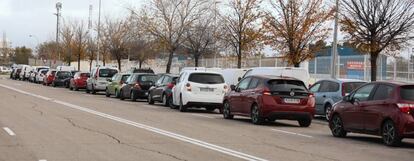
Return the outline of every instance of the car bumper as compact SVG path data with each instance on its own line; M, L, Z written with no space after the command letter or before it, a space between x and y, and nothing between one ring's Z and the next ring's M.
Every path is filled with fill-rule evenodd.
M57 86L64 86L65 85L65 81L54 81L53 83Z
M147 99L148 97L148 90L133 90L133 91L135 95L138 99Z
M183 100L183 105L187 105L189 103L200 103L208 105L209 104L222 104L224 96L224 94L217 95L215 94L207 95L189 94L183 93L182 102Z
M94 90L97 91L105 91L106 90L107 84L95 84L94 86Z
M313 118L313 114L312 114L308 112L271 112L264 116L265 117L271 119L275 119L292 120L301 120L306 119L311 120Z
M401 126L405 128L402 128L402 133L401 131L402 137L407 138L414 138L414 115L406 115L403 120L405 120L403 124Z
M204 107L213 107L220 108L222 107L222 103L216 103L200 102L186 102L188 103L184 106L193 107L197 107L199 108Z

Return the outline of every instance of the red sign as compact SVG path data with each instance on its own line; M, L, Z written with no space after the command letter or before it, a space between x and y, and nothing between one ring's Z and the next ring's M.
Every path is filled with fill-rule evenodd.
M347 64L347 69L356 70L364 70L364 64L363 62L355 61L348 61Z

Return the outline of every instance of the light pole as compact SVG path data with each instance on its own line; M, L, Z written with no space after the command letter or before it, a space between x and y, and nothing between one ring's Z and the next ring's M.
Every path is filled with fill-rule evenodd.
M335 79L337 76L337 64L336 66L338 53L337 47L338 35L338 28L339 10L339 0L336 0L336 4L335 9L336 7L335 18L334 31L332 47L331 58L331 77Z
M100 58L99 60L100 50L100 31L101 25L100 25L101 9L101 0L99 0L99 5L98 18L98 22L97 37L97 67L99 67L99 62Z
M59 30L60 20L61 12L60 12L62 8L62 4L61 2L57 2L56 5L57 13L55 14L57 18L56 29L56 40L57 48L58 56L58 60L60 60L60 56L59 43Z

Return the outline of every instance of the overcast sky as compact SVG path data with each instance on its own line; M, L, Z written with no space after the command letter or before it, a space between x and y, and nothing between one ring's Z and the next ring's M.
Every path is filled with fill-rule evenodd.
M81 19L87 22L89 13L89 5L93 4L93 19L97 20L98 16L98 6L99 0L0 0L0 36L2 39L3 32L6 32L8 40L12 42L12 46L22 46L35 47L37 43L36 37L41 42L48 40L54 40L56 27L56 16L52 14L57 12L55 6L56 2L62 2L62 16L64 21L76 19ZM126 15L127 13L126 7L130 5L138 6L146 0L102 0L102 16L120 17ZM36 38L30 38L31 33Z

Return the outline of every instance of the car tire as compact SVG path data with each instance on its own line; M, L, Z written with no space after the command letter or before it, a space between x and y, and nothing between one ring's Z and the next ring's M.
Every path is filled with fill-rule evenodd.
M72 88L70 85L69 90L73 91L73 86Z
M329 124L331 131L332 135L335 137L346 137L347 133L347 132L344 128L342 120L340 116L336 114L336 115L333 116L331 120L330 118Z
M253 124L260 125L264 123L264 118L260 116L260 112L259 108L257 104L253 104L252 108L251 109L251 120Z
M131 101L136 102L137 99L133 91L131 91L130 96Z
M177 109L177 105L176 107L173 102L173 97L171 96L169 96L168 100L170 109Z
M108 97L110 97L110 94L107 87L105 91L105 96Z
M119 96L120 100L124 100L125 98L123 94L123 92L124 91L120 90L120 98Z
M162 98L162 101L161 101L163 105L163 106L168 107L169 107L169 102L168 98L166 94L163 94L161 98Z
M88 87L87 85L86 87L86 91L85 89L86 93L88 93L89 95L90 91Z
M328 122L329 120L329 116L332 109L332 105L330 104L326 104L325 107L325 118Z
M233 119L234 117L235 116L231 114L230 105L228 101L225 101L223 105L223 113L222 111L223 115L223 118L226 119Z
M153 100L152 94L150 93L149 92L148 97L147 101L148 99L148 104L152 105L156 102Z
M397 146L401 145L401 141L402 139L399 135L397 130L393 121L389 120L383 123L381 131L383 141L385 145L390 146Z
M312 120L310 119L301 119L303 120L298 120L298 122L301 128L302 127L309 127L311 124Z
M115 91L115 96L116 98L120 98L120 94L118 90L116 88Z
M53 81L52 85L53 87L57 87L57 86Z
M96 91L93 85L92 84L91 93L91 94L95 95L96 93Z
M75 84L74 89L75 91L79 91L79 89Z
M179 106L179 111L182 112L186 112L187 111L187 107L184 105L183 104L182 98L180 95Z

